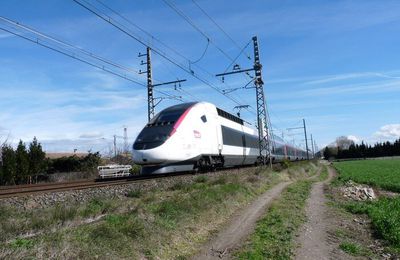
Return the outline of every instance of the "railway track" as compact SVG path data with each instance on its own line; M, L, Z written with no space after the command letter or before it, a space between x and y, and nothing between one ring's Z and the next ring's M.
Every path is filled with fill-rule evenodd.
M80 181L53 183L30 184L22 185L8 186L0 188L0 199L8 198L13 197L19 197L28 195L44 193L51 192L55 192L84 189L95 188L117 185L127 184L131 182L143 181L145 180L159 178L164 178L169 176L173 176L185 174L186 173L179 173L181 174L158 175L136 176L132 176L120 178L101 179L97 179Z
M7 186L0 187L0 199L8 198L13 197L19 197L43 193L58 192L62 191L77 190L110 186L128 184L132 182L147 181L145 180L160 178L164 178L181 175L192 174L194 172L182 172L180 173L159 174L155 175L140 175L124 177L101 179L84 180L68 182L52 183L28 184L21 185ZM217 171L228 171L237 168L227 169L218 169ZM247 168L251 168L254 166L250 166Z

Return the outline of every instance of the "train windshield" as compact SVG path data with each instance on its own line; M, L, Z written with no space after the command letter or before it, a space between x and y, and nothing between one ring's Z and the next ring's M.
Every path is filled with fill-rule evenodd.
M134 144L134 149L137 150L151 149L161 145L167 140L169 136L173 129L175 123L184 112L195 103L184 103L167 108L162 111L152 118L150 121L140 133L137 138Z

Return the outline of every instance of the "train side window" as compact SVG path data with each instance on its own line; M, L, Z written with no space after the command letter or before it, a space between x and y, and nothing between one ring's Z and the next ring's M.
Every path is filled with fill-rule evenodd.
M200 119L204 122L202 123L206 123L207 121L207 119L205 115L204 115L200 117L202 118Z

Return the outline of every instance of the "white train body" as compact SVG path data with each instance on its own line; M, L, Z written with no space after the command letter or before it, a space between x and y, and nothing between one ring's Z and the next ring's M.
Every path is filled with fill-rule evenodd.
M162 173L182 171L187 171L204 168L226 167L256 164L259 154L258 137L256 131L244 125L241 119L226 112L207 102L179 104L165 109L156 115L145 127L138 136L133 146L133 159L136 164L143 165L142 173ZM273 160L281 160L283 157L274 156Z

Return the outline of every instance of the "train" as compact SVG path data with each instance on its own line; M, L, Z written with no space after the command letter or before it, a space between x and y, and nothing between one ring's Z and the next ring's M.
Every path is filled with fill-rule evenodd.
M176 172L205 170L250 165L254 165L260 162L259 141L257 131L245 125L244 120L217 107L213 104L206 102L192 102L174 105L163 110L157 114L147 123L134 142L132 155L134 163L142 166L142 174L162 174ZM271 154L271 160L276 163L285 160L303 160L307 157L305 151L286 142L281 138L274 136Z

